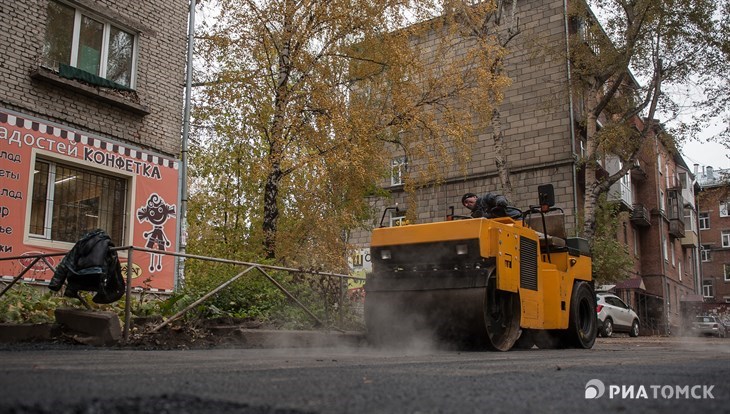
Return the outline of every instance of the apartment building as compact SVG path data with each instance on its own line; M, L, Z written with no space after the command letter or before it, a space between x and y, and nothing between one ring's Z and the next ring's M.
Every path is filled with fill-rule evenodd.
M570 95L570 69L564 58L536 59L535 45L567 45L566 38L580 30L580 23L568 17L569 1L538 0L519 9L521 35L515 38L505 63L506 71L512 82L500 107L506 159L510 166L514 205L523 208L537 204L537 189L540 184L554 184L556 204L565 211L568 235L577 230L583 205L585 179L578 163L584 146L579 123L583 109L580 97ZM643 150L640 163L611 189L613 199L624 204L624 220L617 236L633 253L635 264L632 274L620 275L626 280L611 288L636 308L642 318L642 332L664 333L681 324L683 299L691 298L697 291L698 260L696 218L693 177L683 160L655 138ZM395 155L391 166L393 173L390 181L382 186L391 192L391 199L373 199L375 211L385 211L385 207L398 203L399 209L385 213L385 225L398 225L409 209L415 210L418 223L441 221L448 213L467 214L460 202L461 195L467 191L480 194L501 189L490 133L479 134L464 175L456 167L443 182L418 191L416 205L410 205L403 191L402 172L408 167L407 160ZM362 247L355 255L353 268L355 272L366 272L369 268L367 247L369 232L352 234L350 241ZM619 170L618 161L607 159L602 166L608 174Z
M701 191L698 197L702 276L702 296L707 304L730 304L730 180L730 170L716 170L708 166L697 173Z
M638 162L626 177L615 184L609 192L609 199L620 203L623 213L617 239L625 244L634 262L633 273L624 281L616 284L612 289L635 309L641 318L644 330L656 333L679 332L693 314L699 286L699 238L697 217L696 192L699 188L694 175L677 151L669 148L657 137L646 142L641 150Z
M106 231L117 246L139 246L164 251L175 251L179 238L176 213L180 200L180 151L187 40L188 2L181 0L17 0L0 4L0 42L4 45L0 73L0 257L20 257L42 253L66 252L87 231L100 228ZM134 285L160 290L172 290L175 284L175 262L171 256L138 252L133 259ZM50 266L39 261L25 276L26 280L44 283L52 276L51 267L62 259L57 256L48 259ZM0 275L5 279L18 275L31 261L22 259L0 261ZM121 252L123 266L127 266L126 252Z

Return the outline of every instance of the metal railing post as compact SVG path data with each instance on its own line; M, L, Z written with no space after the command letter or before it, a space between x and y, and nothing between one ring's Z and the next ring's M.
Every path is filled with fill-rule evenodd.
M30 265L28 266L17 276L5 287L1 293L0 291L0 297L1 297L26 273L40 260L40 257L36 257Z
M127 260L126 284L125 307L124 327L123 336L124 341L129 341L129 336L131 320L131 307L132 275L132 267L133 262L132 260L134 247L130 246L128 249Z

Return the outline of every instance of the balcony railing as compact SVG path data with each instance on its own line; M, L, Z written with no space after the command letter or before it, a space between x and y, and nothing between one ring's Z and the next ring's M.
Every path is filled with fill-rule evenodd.
M631 212L630 219L632 223L638 226L643 227L648 227L651 225L650 214L647 208L642 204L633 204L633 209Z
M669 222L670 222L669 231L671 235L677 238L683 238L685 235L685 228L684 221L680 219L670 219Z

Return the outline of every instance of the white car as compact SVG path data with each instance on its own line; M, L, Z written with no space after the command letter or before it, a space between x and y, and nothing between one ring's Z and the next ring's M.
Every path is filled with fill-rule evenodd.
M639 329L640 321L637 314L617 296L612 294L599 292L596 295L598 326L598 334L604 337L608 337L612 336L614 332L627 332L632 337L637 337L639 334Z

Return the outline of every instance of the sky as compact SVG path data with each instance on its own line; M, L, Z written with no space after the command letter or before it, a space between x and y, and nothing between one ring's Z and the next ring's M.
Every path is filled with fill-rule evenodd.
M694 171L694 164L699 164L700 170L709 166L716 170L719 169L730 169L730 150L721 144L711 142L707 142L707 138L721 131L728 120L721 114L714 119L721 122L710 127L705 131L699 134L699 140L688 140L682 147L680 151L686 163L690 170ZM692 103L695 99L694 94L701 96L701 92L693 91L692 87L687 86L685 92L680 92L672 97L686 106L686 113L680 116L684 116L689 120L693 114L693 108ZM601 10L591 5L591 9L598 18L601 23L605 25L605 18ZM666 120L671 117L658 113L657 119L662 120ZM667 85L662 88L666 91L673 87Z
M694 164L699 164L700 168L710 166L714 169L730 169L730 152L723 145L715 143L705 143L693 141L684 145L681 150L682 155L690 170L694 171Z

